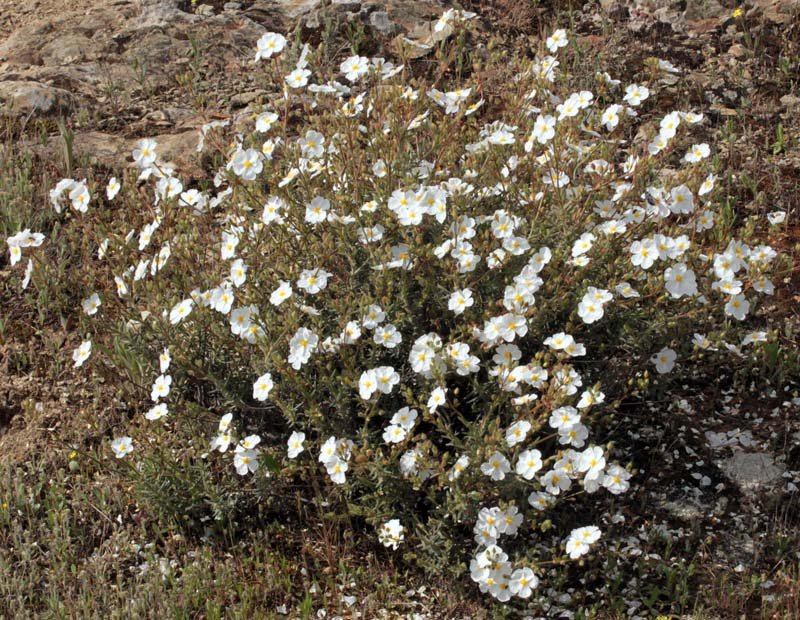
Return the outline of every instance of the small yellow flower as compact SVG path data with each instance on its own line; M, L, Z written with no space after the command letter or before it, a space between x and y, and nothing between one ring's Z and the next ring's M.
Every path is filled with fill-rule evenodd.
M69 455L69 460L72 460L76 458L77 454L77 452L76 451L72 451Z
M740 7L738 7L733 11L732 15L734 18L738 18L744 15L744 9Z

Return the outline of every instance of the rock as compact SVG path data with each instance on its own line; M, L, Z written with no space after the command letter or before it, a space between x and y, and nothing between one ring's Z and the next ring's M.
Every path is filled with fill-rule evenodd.
M361 2L356 0L332 0L332 6L340 10L351 11L356 11L360 10Z
M127 139L117 134L95 131L77 133L74 141L76 152L87 158L92 164L100 164L112 167L117 167L124 163L138 142L138 138ZM177 166L182 178L200 178L204 172L199 168L196 148L198 137L198 130L190 130L179 133L156 134L151 136L158 142L158 150L161 160L174 162Z
M242 6L243 5L239 2L228 2L223 5L223 10L232 12L236 11L241 10Z
M395 35L399 28L390 18L388 12L384 11L374 11L369 16L369 22L370 26L382 35L389 36Z
M454 29L451 23L446 24L442 30L438 31L434 29L435 22L431 21L420 25L415 28L407 35L399 34L395 39L395 44L401 47L405 47L407 55L412 58L419 58L424 56L431 52L435 44L445 40L453 33Z
M683 498L681 500L666 502L663 507L674 517L688 522L692 522L701 520L705 513L702 507L696 502L689 498Z
M69 111L73 104L72 96L68 91L39 83L23 81L6 81L0 83L0 114L9 115L44 115L64 113Z
M239 108L244 107L251 103L264 93L264 91L253 91L238 93L233 95L230 100L231 105L235 108Z
M140 0L142 4L142 10L140 14L137 18L130 20L129 29L133 31L152 29L161 29L167 31L178 25L194 22L201 19L199 16L183 11L177 8L177 3L170 0Z
M291 19L295 19L309 13L318 8L321 4L321 0L277 0L278 12L285 15Z
M736 451L733 456L723 461L719 464L722 470L746 495L755 496L775 489L781 482L784 470L776 464L772 456L767 453L749 453L741 451Z
M195 14L205 17L211 17L215 14L213 6L206 4L199 4L195 10Z
M77 34L65 34L54 39L41 48L41 53L44 63L48 65L66 65L85 60L87 57L87 52L91 46L91 42L87 37Z
M716 18L727 14L730 11L724 7L716 0L706 0L702 3L696 3L690 2L686 4L686 9L684 13L684 18L688 21L692 21L701 19Z
M783 106L788 110L797 110L800 106L800 97L788 94L781 97L780 101ZM800 440L800 433L798 433L798 437Z

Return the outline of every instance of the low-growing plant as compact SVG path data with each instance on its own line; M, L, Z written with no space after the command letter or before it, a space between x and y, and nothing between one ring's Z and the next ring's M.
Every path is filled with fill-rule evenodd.
M107 281L83 281L82 343L73 354L76 367L95 360L95 348L124 372L138 401L130 429L110 443L115 457L129 459L142 497L198 526L212 520L242 526L264 501L283 511L311 498L329 517L376 528L378 540L433 572L465 573L499 601L533 596L541 578L554 579L592 551L602 536L594 493L624 494L635 472L613 461L618 405L657 394L669 399L684 378L730 363L749 365L749 349L781 336L769 330L760 299L774 292L769 273L786 269L786 261L756 240L757 226L738 227L731 216L715 229L724 208L710 164L711 147L692 138L705 116L693 110L644 111L657 98L648 83L622 85L603 72L593 82L558 71L569 45L566 31L557 29L534 53L476 69L457 67L470 83L451 82L453 49L447 35L469 26L469 14L449 9L431 30L441 34L435 54L441 62L436 84L412 79L410 69L380 58L347 57L335 75L315 63L315 49L288 50L284 36L271 32L258 41L257 67L275 90L269 107L235 123L214 121L202 127L198 151L221 163L210 184L181 178L175 166L159 159L157 141L144 138L132 154L139 174L110 179L99 199L99 181L64 179L51 191L52 204L93 249L91 273L105 272ZM9 238L12 266L45 239L27 229ZM54 272L29 262L23 286ZM685 584L670 577L669 593L683 595Z

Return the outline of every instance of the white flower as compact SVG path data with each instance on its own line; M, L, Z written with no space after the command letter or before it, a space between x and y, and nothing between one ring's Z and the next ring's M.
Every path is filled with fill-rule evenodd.
M275 306L278 306L292 295L292 289L290 283L286 281L280 280L279 283L279 287L272 292L270 296L270 303Z
M170 312L169 319L171 324L175 325L179 323L187 316L191 313L194 303L191 298L187 298L175 305Z
M619 122L619 112L622 107L617 104L612 104L606 108L601 117L601 122L609 132L616 128Z
M676 214L691 213L694 209L694 197L690 189L685 185L681 185L672 189L670 193L671 201L669 208L671 212Z
M567 45L568 41L565 29L559 29L546 39L546 45L549 51L554 54L557 53L558 49Z
M525 567L516 570L511 574L508 586L510 593L523 599L527 599L531 596L533 589L537 588L539 584L539 579L530 568Z
M579 304L577 311L579 316L587 325L595 322L602 318L604 314L603 304L595 301L584 298Z
M582 393L581 397L577 405L577 409L586 409L593 405L602 403L605 399L605 394L597 389L595 388L590 388Z
M613 494L617 495L623 493L628 490L629 486L628 480L630 479L631 475L627 470L617 465L611 465L608 469L602 481L602 485Z
M151 399L155 402L162 398L168 396L170 391L172 380L171 376L162 374L156 379L152 386L151 393Z
M312 331L306 328L302 327L295 332L289 343L290 347L290 352L287 360L295 370L299 370L302 366L308 362L312 353L316 351L319 341L318 336Z
M384 394L389 394L400 381L400 375L390 366L382 366L374 369L376 386L378 391Z
M427 406L430 412L434 412L438 407L446 402L446 388L438 387L433 390L427 402Z
M305 217L305 221L312 224L315 224L323 222L327 219L330 208L330 201L320 196L317 196L312 199L310 203L306 205Z
M379 306L375 305L372 305L368 308L366 316L362 320L362 325L367 329L374 329L385 320L385 314Z
M231 161L231 166L235 174L247 181L253 181L263 169L262 157L259 151L255 149L248 149L246 150L238 150L234 155Z
M547 493L539 492L532 492L528 498L528 503L535 509L541 511L545 510L554 503L555 499L553 496Z
M532 480L537 472L543 467L540 450L525 450L519 454L515 470L517 474L527 480Z
M388 169L383 159L379 159L373 164L372 168L373 174L378 178L382 178L386 176L388 172Z
M462 314L466 308L473 306L474 300L472 296L472 292L468 289L462 289L452 293L448 299L448 309L458 315Z
M393 325L389 324L387 325L376 327L373 337L374 342L387 348L392 349L402 342L402 338L401 334Z
M606 465L606 461L601 448L596 446L588 448L581 453L577 461L577 469L581 472L585 472L585 479L593 480L598 478Z
M233 461L237 474L243 476L249 473L253 473L257 471L259 466L258 457L258 452L255 450L243 448L241 446L237 446Z
M684 161L691 163L695 163L707 158L710 154L710 148L708 144L704 143L694 145L688 150L684 157Z
M444 11L444 12L438 19L434 25L434 31L439 32L443 31L448 24L456 15L456 9L449 8Z
M775 211L767 214L767 219L771 225L776 225L780 224L784 222L786 218L786 211Z
M554 117L550 115L538 115L531 134L530 141L535 140L541 144L545 144L551 140L554 137L556 121ZM525 150L529 152L532 150L532 141L529 149L526 143Z
M383 438L387 443L398 443L404 440L407 435L407 430L402 426L395 424L391 424L384 429Z
M588 431L587 427L580 423L576 423L571 425L562 427L558 429L559 437L559 444L564 445L569 445L579 449L583 447L588 436Z
M96 292L82 302L82 307L85 313L90 316L96 314L101 302L99 295Z
M286 40L284 36L278 33L270 32L264 34L257 42L257 51L255 59L257 61L270 58L274 55L279 53L285 48Z
M378 535L379 542L385 546L393 549L397 549L399 544L404 540L404 528L400 523L398 519L391 519L382 525L379 530Z
M658 257L658 251L653 240L648 238L641 241L635 241L630 245L631 261L634 266L638 266L645 270L649 269Z
M350 82L355 82L368 72L370 64L368 58L357 56L354 55L343 61L340 66L340 70Z
M398 410L393 416L390 421L391 424L400 426L409 431L414 425L418 416L418 413L416 409L412 409L406 406Z
M348 463L337 456L334 456L325 463L326 470L330 477L332 482L336 484L343 484L346 480L345 475L348 469Z
M223 314L229 314L235 299L235 295L228 282L224 282L222 286L216 287L213 291L210 304L213 309Z
M764 331L753 331L746 334L742 341L742 346L753 343L758 342L767 342L767 333Z
M156 161L156 152L157 144L155 140L149 139L140 139L137 148L133 150L132 155L134 160L138 167L143 168L147 168Z
M448 480L453 481L459 477L468 466L470 461L468 456L462 454L457 460L448 474Z
M753 289L761 293L768 295L774 294L774 286L771 280L765 276L761 276L751 282Z
M361 335L361 329L359 323L355 321L349 321L345 326L340 336L340 340L342 344L351 344L357 341Z
M549 419L549 424L552 428L559 429L570 427L580 421L580 415L574 407L568 406L563 406L553 411Z
M161 403L154 406L149 410L145 414L145 418L152 421L160 419L168 414L168 409L166 403Z
M749 310L750 304L748 300L741 294L737 294L730 298L724 309L725 314L741 321L745 318Z
M106 194L108 200L113 200L120 190L121 186L116 177L112 177L109 181L106 188Z
M310 70L303 68L297 68L285 77L285 81L288 86L292 88L301 88L308 84L308 78L312 75Z
M69 198L71 201L74 209L82 213L87 213L89 203L91 197L88 189L84 182L75 182L69 194Z
M279 115L277 113L270 111L264 111L256 117L255 128L257 132L264 133L268 132L274 123L279 119ZM275 142L267 141L274 147ZM264 151L262 147L262 154L267 155Z
M677 356L676 352L669 348L664 348L652 357L650 361L655 365L656 371L660 374L670 373L674 367Z
M315 294L326 288L328 279L332 274L322 269L313 269L311 270L303 270L301 273L297 283L298 287L310 294Z
M376 373L374 369L365 371L361 374L359 381L359 394L362 399L369 400L374 392L378 389Z
M112 450L117 458L122 458L131 453L133 449L132 439L126 435L115 439L112 441L111 446Z
M92 345L91 341L86 341L82 342L80 346L73 351L72 358L74 362L74 367L78 367L82 366L84 362L88 359L91 353L92 349Z
M235 257L237 247L240 240L238 235L225 231L222 234L221 258L227 260Z
M571 532L566 543L566 550L571 559L576 559L588 553L591 545L599 539L601 534L600 530L594 525L575 529Z
M687 267L685 263L678 263L673 266L666 269L664 276L665 280L665 287L672 297L676 299L685 296L691 296L697 294L697 286L694 272Z
M499 481L504 479L506 474L511 470L510 464L505 456L498 452L495 452L488 460L481 465L481 471L486 475L491 477L495 481Z
M272 378L271 373L267 372L256 380L253 385L253 398L263 402L267 399L271 390L273 389L274 385Z
M574 258L586 253L592 248L593 243L596 239L596 236L591 233L583 233L578 240L575 241L572 248L572 257Z
M23 279L21 283L21 287L24 291L28 286L32 275L33 267L33 263L31 259L29 259L26 266Z
M305 433L294 431L290 436L288 440L288 452L287 454L288 458L293 459L297 457L300 453L304 451L303 443L305 439Z
M636 106L640 105L642 101L646 100L649 96L649 88L635 84L632 84L626 87L623 99L625 102L632 106Z
M634 289L631 286L628 282L622 282L616 286L615 289L622 297L627 298L635 298L640 296L638 292Z
M505 439L508 446L512 447L517 444L524 441L531 428L531 424L524 420L520 420L509 427L506 432Z

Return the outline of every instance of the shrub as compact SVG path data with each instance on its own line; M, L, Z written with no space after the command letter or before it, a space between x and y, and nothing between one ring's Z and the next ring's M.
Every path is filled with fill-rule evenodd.
M710 146L692 140L703 114L673 109L658 117L642 112L655 98L651 83L623 85L601 72L593 82L560 71L568 35L560 29L535 54L475 68L468 87L445 70L456 60L446 37L435 50L451 86L440 92L427 77L416 84L407 67L378 59L349 56L334 73L317 64L314 49L292 47L275 32L258 41L257 67L276 91L271 103L239 123L213 122L203 127L198 148L212 165L213 180L182 181L173 165L159 160L157 142L143 139L132 155L140 174L109 182L101 199L95 182L65 179L51 192L52 203L98 244L95 265L108 279L85 281L82 327L87 339L74 354L76 366L93 359L92 341L126 374L142 403L129 432L112 443L115 457L139 462L131 471L143 489L197 521L237 519L262 501L290 498L292 485L342 515L371 525L384 546L409 550L427 569L461 572L469 552L471 579L500 601L531 596L546 566L559 566L588 554L604 533L582 512L564 518L570 504L591 508L585 494L626 492L634 471L613 461L613 412L625 399L646 396L690 375L701 353L723 360L771 337L767 331L744 331L759 314L760 296L773 294L769 274L777 252L751 240L756 226L748 225L738 241L730 212L720 209ZM9 239L13 263L41 239L23 232ZM448 10L435 28L444 33L469 26L466 14ZM673 69L663 62L652 74Z

